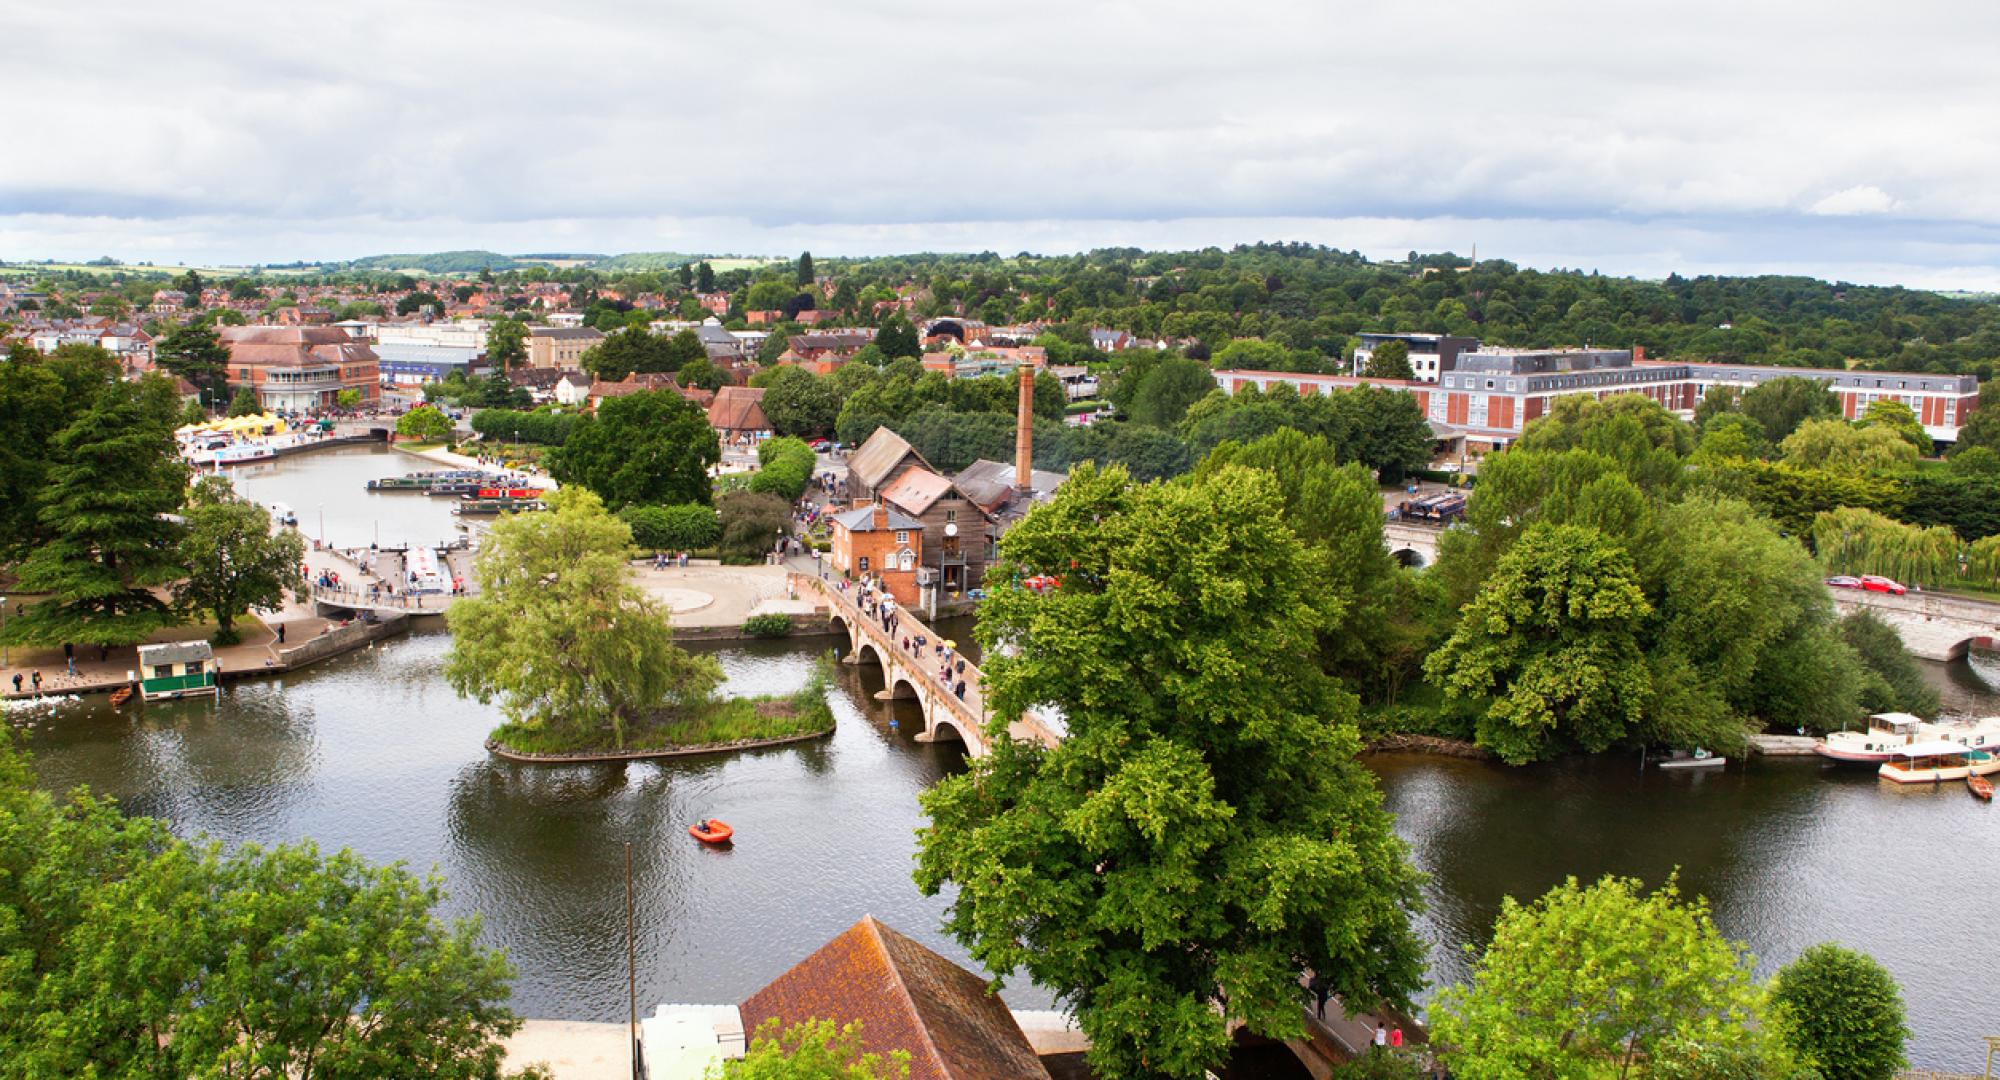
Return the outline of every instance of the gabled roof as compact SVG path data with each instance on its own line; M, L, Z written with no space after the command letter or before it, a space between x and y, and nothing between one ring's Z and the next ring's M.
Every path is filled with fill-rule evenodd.
M879 492L879 498L916 515L922 515L939 499L952 490L952 481L923 467L914 467L905 471Z
M869 532L875 529L873 518L875 508L872 504L835 514L832 519L848 532ZM893 530L922 530L923 524L893 506L888 506L887 511L887 528Z
M213 649L207 641L194 640L138 646L139 663L146 665L181 663L197 660L213 660Z
M964 496L990 514L1000 513L1017 496L1014 487L1016 469L1014 464L980 459L955 476L955 483ZM1032 502L1047 501L1067 478L1066 474L1042 470L1031 470ZM1024 514L1027 507L1022 505L1019 510Z
M878 427L850 456L848 463L849 474L871 489L879 487L906 455L914 455L919 462L928 466L907 441L888 427Z
M771 426L760 404L766 389L740 386L723 386L718 392L708 411L708 420L712 428L728 431L756 431L769 430Z
M785 1027L809 1019L828 1019L841 1026L859 1021L861 1043L870 1052L908 1051L910 1080L1046 1080L1049 1076L1003 1001L988 990L985 980L868 915L745 1001L739 1009L746 1033L772 1018Z

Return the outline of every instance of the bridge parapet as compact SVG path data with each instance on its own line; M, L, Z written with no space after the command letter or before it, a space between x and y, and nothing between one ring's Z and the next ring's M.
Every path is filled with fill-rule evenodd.
M848 628L851 655L860 655L865 643L881 662L885 687L893 695L906 686L920 706L925 718L924 739L934 739L948 726L966 745L968 756L981 757L989 752L985 731L986 710L982 672L970 659L954 653L953 680L963 679L967 689L963 700L937 674L935 643L945 639L908 608L896 607L897 628L893 633L885 628L880 612L863 610L853 590L795 570L788 576L794 594L815 596L825 603L831 618L839 618ZM1060 738L1051 725L1040 716L1029 714L1009 724L1009 736L1054 745ZM902 642L922 636L928 642L921 652L914 647L906 649ZM956 670L957 659L965 659L963 673Z

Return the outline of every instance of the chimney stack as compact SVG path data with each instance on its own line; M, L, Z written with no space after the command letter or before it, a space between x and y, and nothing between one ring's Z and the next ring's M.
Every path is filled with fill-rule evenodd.
M1015 488L1018 493L1027 494L1032 491L1032 430L1034 395L1034 369L1024 364L1018 368L1019 400L1017 413L1016 472Z

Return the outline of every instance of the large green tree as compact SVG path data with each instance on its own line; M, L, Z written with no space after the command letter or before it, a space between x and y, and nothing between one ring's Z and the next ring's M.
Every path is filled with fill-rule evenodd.
M1211 368L1199 361L1168 357L1152 365L1139 380L1128 410L1133 421L1163 428L1171 428L1179 423L1191 405L1217 390Z
M306 587L301 570L305 553L305 542L296 530L283 529L273 533L269 513L261 505L240 496L225 479L205 476L192 487L183 516L186 527L178 552L187 576L175 587L175 600L183 615L206 612L219 627L213 639L218 644L231 644L240 639L234 628L235 619L254 607L273 608L282 605L286 591L301 592Z
M1421 948L1408 927L1419 880L1391 829L1373 781L1356 761L1355 700L1309 661L1326 613L1316 561L1287 525L1277 481L1260 470L1230 468L1164 485L1137 485L1121 470L1080 466L1055 496L1006 535L977 631L985 648L989 754L922 796L932 824L920 834L918 883L928 893L956 888L946 926L990 972L1024 970L1074 1007L1102 1076L1195 1076L1221 1062L1233 1021L1274 1037L1300 1034L1306 968L1349 1002L1403 1001L1420 982ZM1068 736L1054 748L1008 740L1008 720L1031 708L1060 710ZM1045 572L1063 584L1040 594L1003 583Z
M1780 442L1779 447L1786 462L1802 468L1819 469L1845 474L1908 473L1915 470L1918 450L1892 426L1859 427L1837 418L1806 420Z
M632 530L588 490L564 489L549 495L549 512L502 517L487 534L474 565L478 594L453 602L446 615L454 639L444 667L445 679L460 693L485 703L496 699L515 725L583 736L601 735L610 746L622 749L627 730L671 720L707 702L722 676L713 658L692 656L674 645L668 613L625 578Z
M1841 412L1840 401L1824 381L1803 376L1785 376L1766 381L1741 395L1737 406L1743 413L1758 421L1769 439L1779 443L1806 420L1838 417Z
M1762 996L1752 977L1751 958L1715 930L1704 901L1682 902L1672 880L1650 895L1634 880L1609 877L1585 889L1573 878L1527 906L1507 898L1470 983L1449 987L1440 994L1433 1010L1433 1042L1444 1047L1453 1074L1471 1079L1600 1080L1607 1077L1689 1075L1672 1071L1678 1057L1734 1051L1758 1061L1753 1076L1781 1078L1791 1074L1789 1057L1760 1021Z
M59 802L36 790L27 763L0 739L0 957L0 1059L8 1076L151 1077L226 1076L340 1080L393 1076L486 1080L500 1076L501 1040L520 1026L505 1006L512 972L504 958L479 944L476 921L445 925L432 913L444 896L438 879L419 879L399 867L373 868L348 852L325 856L308 844L264 850L250 844L229 852L176 840L162 821L124 817L112 803L80 791Z
M921 353L921 344L916 331L909 321L899 314L893 314L883 320L874 343L882 354L892 360L899 357L918 357Z
M1406 380L1415 378L1415 374L1409 359L1409 351L1406 343L1399 340L1391 340L1381 344L1371 351L1364 373L1369 378Z
M450 436L454 426L452 421L437 408L429 405L421 405L403 414L397 422L397 434L425 442L442 441Z
M207 323L176 324L154 344L154 356L157 366L186 381L205 393L211 403L219 403L224 393L227 367L231 357L230 349L220 341L218 332Z
M817 436L826 434L831 430L839 412L839 400L828 382L804 368L792 365L783 365L774 369L763 382L766 392L761 404L775 431L782 435Z
M1595 753L1608 749L1643 719L1653 689L1639 635L1651 610L1630 557L1622 547L1592 527L1543 524L1531 527L1501 559L1480 593L1465 609L1451 637L1425 663L1426 672L1455 697L1492 698L1478 724L1478 743L1511 763L1527 762L1572 745Z
M706 470L720 460L719 441L703 410L673 390L639 392L603 401L594 417L579 420L550 461L551 474L561 483L587 486L614 510L633 503L654 504L709 503L712 489Z
M86 408L52 438L45 482L37 497L43 541L16 569L22 590L50 595L6 626L7 640L18 643L127 645L142 642L175 620L170 609L156 591L182 575L176 544L182 529L170 518L181 506L187 475L172 437L180 405L171 383L157 376L135 382L114 382L100 386Z
M21 348L0 364L0 429L7 433L0 441L0 558L11 559L25 554L46 535L39 518L55 435L74 419L75 403L92 401L103 389L119 379L119 367L111 353L94 346L65 345L45 357L31 348Z
M1772 1000L1787 1015L1786 1038L1802 1062L1818 1069L1827 1080L1888 1080L1905 1066L1904 1046L1910 1035L1899 986L1886 969L1871 956L1831 943L1812 946L1778 972L1772 987Z
M513 319L498 319L493 321L488 332L487 351L488 360L497 372L506 373L527 359L528 327L523 323Z

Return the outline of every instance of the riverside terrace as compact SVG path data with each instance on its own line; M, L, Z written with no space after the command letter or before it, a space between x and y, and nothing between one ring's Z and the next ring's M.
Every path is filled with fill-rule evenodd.
M1468 451L1476 454L1503 448L1519 437L1526 424L1542 416L1555 397L1586 393L1601 398L1627 393L1643 394L1687 419L1711 387L1750 388L1775 378L1790 376L1821 380L1840 398L1845 416L1857 418L1875 401L1898 401L1909 406L1932 439L1951 443L1979 400L1976 376L1647 361L1630 350L1590 349L1486 349L1461 353L1435 382L1232 369L1213 372L1217 385L1230 394L1248 386L1268 391L1282 382L1302 393L1324 393L1368 385L1412 393L1442 440L1464 439Z

